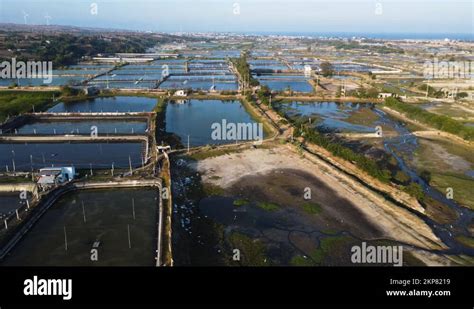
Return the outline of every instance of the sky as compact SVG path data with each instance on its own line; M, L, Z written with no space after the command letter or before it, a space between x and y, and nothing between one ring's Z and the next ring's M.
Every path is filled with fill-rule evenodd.
M472 0L248 0L0 0L0 22L10 23L51 24L166 32L205 32L276 33L324 33L339 32L362 33L453 33L472 34L474 30L474 5Z

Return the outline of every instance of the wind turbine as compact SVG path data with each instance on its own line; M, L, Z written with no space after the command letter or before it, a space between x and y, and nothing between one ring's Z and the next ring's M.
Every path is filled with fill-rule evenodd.
M51 19L51 15L50 17L48 13L45 13L47 14L43 17L46 19L46 24L48 27Z
M22 11L24 19L25 26L27 23L27 19L29 16L29 14L24 11Z

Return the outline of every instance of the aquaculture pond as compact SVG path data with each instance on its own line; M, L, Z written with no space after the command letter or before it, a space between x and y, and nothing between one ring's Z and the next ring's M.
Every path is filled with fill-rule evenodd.
M48 112L57 113L68 113L81 112L85 113L90 112L149 112L153 110L157 103L157 99L155 98L138 97L128 96L118 96L114 97L109 97L97 98L84 101L63 103L60 103L49 109Z
M167 105L166 114L166 132L175 134L180 138L182 145L187 145L188 135L190 146L200 146L210 144L222 144L235 142L235 140L212 139L213 124L222 126L223 120L227 123L242 124L256 124L256 122L250 115L239 101L203 100L185 100L187 101L176 102L172 101Z
M48 80L48 76L39 78L31 78L9 79L0 79L0 86L9 86L15 83L21 86L52 86L71 85L78 84L96 75L104 72L113 67L109 65L81 64L74 65L58 70L52 70L52 76L51 80Z
M212 77L205 77L200 80L192 79L179 79L171 78L160 84L159 88L164 89L176 89L191 88L195 90L205 90L203 91L214 90L218 91L227 90L234 91L238 89L238 82L234 79L222 80L214 79L213 81Z
M260 84L268 86L271 90L276 91L283 91L290 90L298 92L304 92L309 93L314 91L311 85L306 77L302 75L262 75L258 76L256 75L253 77L257 78Z
M129 159L134 167L142 165L143 150L144 145L139 142L105 143L74 143L0 143L0 171L31 171L31 169L37 169L52 166L74 166L78 168L110 169L114 163L114 168L129 168Z
M74 85L82 82L87 79L86 75L66 75L62 76L53 76L50 82L45 79L41 78L34 78L12 79L0 79L0 86L10 86L16 84L19 86L53 86L70 85Z
M10 253L0 264L7 266L154 266L155 262L157 239L158 199L158 192L153 189L122 189L118 190L103 190L81 191L68 194L64 196L50 208L46 212ZM91 252L93 248L97 249L97 260L91 259Z
M147 81L128 80L126 81L108 81L110 82L102 81L94 81L89 83L89 85L104 88L108 88L112 89L116 88L127 89L152 89L156 88L156 83L154 80L153 82Z
M26 203L26 200L21 199L20 194L20 192L15 192L9 193L5 192L1 192L0 195L0 219L4 219L6 216L10 215L15 212L16 208L17 209Z
M287 70L290 68L278 61L274 60L250 60L249 62L251 70L265 70L280 71Z
M373 66L359 64L345 63L333 63L334 69L336 71L342 71L361 72L369 72L375 70L381 70L376 67L371 67Z
M34 134L44 135L65 134L83 134L90 135L93 127L96 127L98 135L107 134L141 134L145 133L147 129L147 125L146 121L105 120L101 119L102 120L68 121L36 121L23 125L16 129L17 134L31 135Z

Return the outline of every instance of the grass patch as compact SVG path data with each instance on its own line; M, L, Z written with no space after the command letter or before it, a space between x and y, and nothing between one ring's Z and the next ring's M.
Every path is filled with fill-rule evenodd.
M244 199L240 198L242 199L237 199L233 201L233 205L237 207L243 206L248 204L250 202L246 199Z
M461 235L456 237L456 241L457 241L461 244L465 246L470 248L474 248L474 238L465 236L463 235Z
M341 245L347 242L348 241L348 237L344 236L337 236L333 237L328 237L324 238L321 240L320 249L327 253L328 252Z
M258 205L257 206L262 209L268 211L272 212L275 211L279 210L280 207L276 204L268 202L260 202L256 204Z
M11 91L7 91L3 92L0 92L0 122L3 122L8 116L12 117L23 113L32 112L34 106L34 110L37 112L43 111L54 105L53 96L58 97L61 93L52 91L50 92L33 92Z
M322 232L321 233L328 235L332 235L333 236L339 233L339 231L334 229L324 229L320 231Z
M444 115L451 117L454 117L465 118L469 116L469 113L450 104L442 104L441 106L437 106L433 108L429 109L429 111L437 114Z
M412 132L417 131L422 131L425 129L421 126L410 122L406 122L408 123L405 123L405 127L410 131Z
M403 261L404 265L409 266L416 266L420 267L423 266L427 266L424 262L416 257L410 251L406 251L406 249L403 253Z
M322 210L321 206L319 205L320 204L307 202L303 204L302 207L305 212L309 214L319 214Z
M255 240L245 235L240 233L235 232L230 235L229 241L233 249L240 249L240 261L233 262L243 266L267 266L270 264L266 257L266 252L264 244L259 240Z
M211 184L205 183L207 184L203 184L203 190L206 196L222 196L224 193L224 189L218 186Z
M320 247L312 251L307 258L300 255L294 256L291 260L291 265L296 266L316 266L321 265L324 261L326 257L335 251L338 250L350 240L350 238L343 236L332 236L320 239Z
M166 112L167 102L168 101L163 98L158 98L157 101L157 103L153 110L155 113L160 114L164 114Z
M374 124L379 118L377 114L370 109L368 108L362 108L352 113L351 114L346 120L348 122L352 124L359 125L370 126L374 126Z
M466 207L474 209L474 198L472 194L472 187L474 183L474 179L468 176L463 173L464 168L464 164L460 164L462 159L472 166L473 161L470 149L449 142L420 139L419 146L415 153L415 158L413 164L419 173L424 170L430 172L430 184L444 194L449 186L454 189L454 200ZM435 147L430 147L430 144L441 146L444 148L442 153L438 152ZM444 150L450 155L460 157L453 159L443 155Z
M23 183L33 183L31 179L31 177L26 177L20 176L16 177L12 176L3 176L5 177L0 177L0 184L4 184Z
M308 266L315 266L313 261L300 255L296 255L298 256L295 256L291 259L290 264L293 266L301 266L299 267Z
M474 156L472 156L472 148L467 147L459 145L459 144L443 140L430 140L430 142L440 145L448 152L454 155L460 156L461 157L465 160L471 162L469 163L474 164Z
M430 197L427 197L422 204L425 208L425 214L436 222L440 224L452 224L458 217L456 211L449 206L434 199Z
M457 174L445 173L432 174L431 185L437 188L441 193L446 193L446 189L449 187L453 188L453 199L462 205L471 209L474 209L474 198L472 194L472 188L474 183L473 179L467 176L459 175Z

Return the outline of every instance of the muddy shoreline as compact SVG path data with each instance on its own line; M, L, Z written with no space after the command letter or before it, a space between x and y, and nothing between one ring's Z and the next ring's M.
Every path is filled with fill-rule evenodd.
M399 244L405 247L407 265L451 265L453 261L437 251L444 246L423 221L407 211L379 197L366 196L367 189L362 190L327 168L323 163L303 158L287 146L277 146L271 149L250 149L197 161L185 156L174 157L173 193L175 198L174 213L174 248L176 265L316 265L350 265L350 247L365 241L381 244ZM232 260L232 253L236 246L241 247L252 259L236 262ZM311 191L311 200L306 200L304 194L308 187Z

